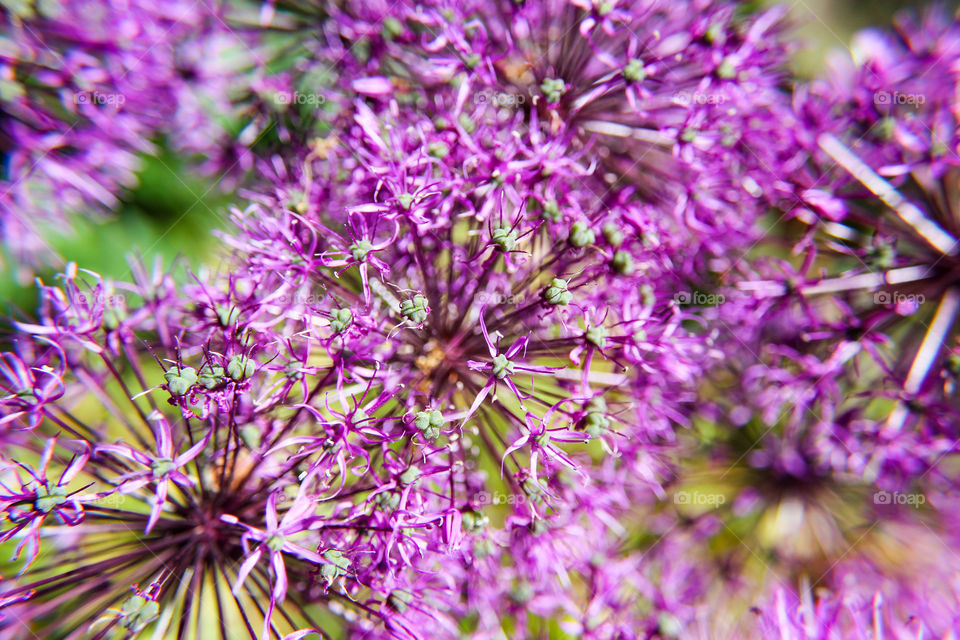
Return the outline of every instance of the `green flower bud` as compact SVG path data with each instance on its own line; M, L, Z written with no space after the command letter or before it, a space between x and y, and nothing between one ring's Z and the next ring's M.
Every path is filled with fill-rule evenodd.
M635 269L634 261L631 254L623 250L618 250L615 253L611 264L614 270L619 274L627 276L632 274Z
M571 227L569 237L569 241L572 246L579 248L592 244L595 240L595 233L582 221L576 221Z
M331 312L330 326L335 335L343 332L351 322L353 318L352 313L349 309L336 309Z
M208 365L201 367L197 380L198 384L209 390L219 387L226 382L225 371L223 367L218 365Z
M514 363L508 360L506 356L502 354L497 354L493 360L493 367L492 371L495 377L499 379L503 379L510 375L514 372Z
M559 222L562 218L559 205L556 200L551 199L544 202L542 215L545 218L553 222Z
M607 330L604 326L590 327L586 332L585 337L588 342L601 349L605 348L604 347L607 334Z
M349 250L351 255L355 261L360 262L364 261L369 253L373 250L373 244L368 240L362 239L350 245Z
M602 231L605 239L611 246L618 247L623 243L624 237L623 233L617 225L613 223L606 223L604 226Z
M540 86L541 91L547 100L548 104L555 104L559 103L563 95L567 91L567 87L564 81L561 79L546 78Z
M493 243L503 252L508 252L514 250L518 237L518 232L515 230L510 230L506 228L497 228L493 230L491 238Z
M414 423L417 429L421 431L428 440L434 440L440 436L440 428L445 425L445 420L441 412L437 410L426 410L418 412L415 418Z
M178 397L186 395L191 387L196 383L198 378L196 370L190 367L173 367L164 374L169 392L173 395Z
M646 72L644 66L643 61L639 59L633 58L623 68L622 72L625 79L630 82L642 82L646 77Z
M49 513L66 502L66 487L54 486L48 490L46 486L40 485L37 491L37 496L34 503L35 510L45 513Z
M229 377L235 381L239 382L251 377L254 373L256 368L255 362L250 358L239 354L232 357L228 363L226 371Z
M553 278L550 285L544 292L544 298L549 304L556 305L568 305L572 299L572 294L568 289L568 284L565 280L558 278Z
M412 324L419 325L423 323L427 318L429 310L427 298L418 292L413 298L401 302L400 313L409 320Z

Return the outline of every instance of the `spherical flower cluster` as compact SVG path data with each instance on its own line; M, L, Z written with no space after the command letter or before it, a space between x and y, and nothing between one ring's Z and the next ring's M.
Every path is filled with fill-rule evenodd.
M162 6L150 1L113 2L102 0L96 2L28 0L5 4L0 22L3 49L0 55L0 105L4 115L1 127L3 165L0 174L0 238L25 270L42 265L56 255L47 242L51 232L66 232L65 217L72 214L96 218L118 206L124 189L135 186L140 154L153 153L158 134L181 130L171 122L195 127L198 123L190 108L192 65L180 49L204 45L214 31L223 31L217 3L167 2Z
M70 263L52 285L39 280L36 313L17 314L0 363L0 545L14 557L0 568L0 636L14 638L458 638L945 638L960 631L954 490L959 352L951 341L960 300L954 281L955 219L957 24L940 13L857 38L853 58L808 84L788 76L781 9L754 11L716 0L427 1L414 5L366 0L165 8L125 2L78 20L83 3L26 3L5 11L12 45L2 98L15 148L2 228L13 245L33 210L111 207L155 134L237 188L237 202L218 237L227 251L187 268L130 262L130 281L109 279ZM64 101L76 95L125 95L111 104Z

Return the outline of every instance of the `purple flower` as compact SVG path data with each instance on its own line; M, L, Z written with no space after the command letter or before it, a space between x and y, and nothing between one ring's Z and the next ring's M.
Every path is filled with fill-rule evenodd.
M115 481L121 493L130 493L149 485L155 487L150 514L146 524L145 533L149 534L159 518L167 498L170 482L188 489L195 484L194 480L180 470L189 462L196 458L208 443L211 432L207 432L205 437L185 451L175 456L172 442L173 434L169 423L164 415L155 411L147 418L153 427L156 444L156 454L142 452L126 445L99 444L95 450L97 454L107 453L129 459L150 469L127 473L117 477Z
M56 262L56 255L49 243L51 230L68 233L70 216L80 215L95 221L119 205L122 192L137 185L138 155L156 151L152 140L178 116L180 98L190 95L190 83L180 69L180 51L211 37L210 32L226 32L216 4L174 1L159 9L154 3L137 0L123 3L64 0L55 3L25 2L6 8L0 28L6 45L0 60L0 102L5 116L2 127L5 146L0 183L0 238L13 251L22 275L46 262Z
M15 549L14 560L18 560L25 547L26 557L20 573L24 572L35 560L40 550L40 530L49 514L53 514L65 525L73 527L81 523L84 515L82 502L89 497L76 495L68 490L68 485L90 459L89 445L83 441L72 441L80 446L80 454L74 454L60 473L55 483L47 476L57 440L56 436L45 441L38 466L35 468L20 462L3 460L3 472L12 471L19 487L15 490L0 481L0 499L5 517L12 526L0 535L0 542L5 542L16 535L23 536Z

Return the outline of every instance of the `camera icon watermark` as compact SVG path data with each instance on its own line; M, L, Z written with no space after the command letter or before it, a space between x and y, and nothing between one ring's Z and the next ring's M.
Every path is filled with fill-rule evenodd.
M112 93L95 91L83 92L74 95L74 104L81 105L89 104L101 106L113 106L120 107L124 105L126 101L126 97L120 93Z
M83 501L85 505L90 505L103 508L118 509L122 508L128 498L126 495L118 491L113 491L113 492L102 495L93 499L84 499Z
M721 294L705 293L697 291L686 291L676 293L673 298L676 304L690 306L719 306L725 302L725 296Z
M485 92L478 93L475 97L475 101L480 104L490 104L498 107L517 108L521 107L526 103L527 99L523 94L518 94L506 92Z
M910 305L919 306L925 303L925 296L922 294L906 294L895 291L878 291L874 293L874 303L880 305Z
M115 293L107 295L100 293L85 293L81 292L75 298L76 302L87 306L93 308L101 306L112 307L122 307L126 302L126 298L125 294L119 293Z
M471 503L478 507L497 505L507 505L511 506L523 504L529 501L526 495L519 493L516 494L497 491L492 492L484 491L479 491L472 496Z
M707 506L712 508L716 508L726 503L726 496L718 493L708 493L696 491L679 491L674 494L674 503L678 505Z
M918 493L889 492L884 490L873 493L873 502L877 505L903 505L912 506L916 508L926 503L926 499L925 495Z
M481 292L476 295L476 300L479 304L494 305L521 305L526 298L520 294L507 295L494 292Z
M916 106L925 104L926 100L926 95L919 93L902 93L898 91L889 92L887 91L878 91L874 93L874 103L877 105L907 105Z
M279 92L274 95L274 102L279 105L283 106L294 105L321 106L326 102L325 96L318 93L304 93L299 91L295 91L291 93L283 92Z
M696 91L694 92L686 91L682 91L674 94L674 101L679 104L684 106L699 105L719 105L727 101L727 97L721 94Z

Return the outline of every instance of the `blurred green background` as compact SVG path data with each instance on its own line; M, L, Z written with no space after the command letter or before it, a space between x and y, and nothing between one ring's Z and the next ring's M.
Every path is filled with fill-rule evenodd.
M185 169L183 161L166 151L158 157L145 157L139 177L139 187L125 196L125 204L113 219L100 224L76 220L74 232L68 237L51 231L48 239L64 258L110 278L125 279L130 276L126 257L135 251L151 262L158 253L167 265L178 255L194 266L217 257L218 249L210 231L223 225L233 197L218 187L215 176L194 175ZM781 2L755 1L743 3L747 11L779 3L789 8L797 36L804 42L795 54L794 65L798 73L808 77L821 68L830 51L844 48L855 31L872 25L885 26L898 10L930 4L895 0L798 0ZM32 313L35 305L34 283L18 281L15 265L9 255L3 255L0 277L0 299L7 303L2 313L8 316L15 308ZM54 273L49 272L39 274L47 281ZM958 2L945 3L953 9Z

